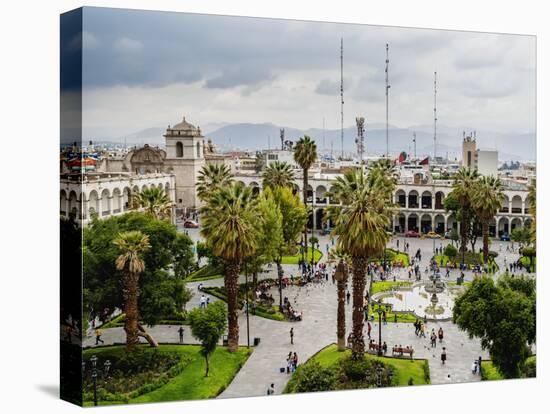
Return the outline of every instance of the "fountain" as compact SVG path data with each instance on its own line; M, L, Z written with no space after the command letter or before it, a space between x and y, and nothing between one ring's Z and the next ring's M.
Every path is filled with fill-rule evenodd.
M442 281L439 275L434 275L430 277L430 281L423 281L415 283L411 286L405 287L400 287L395 290L382 292L373 295L372 300L380 304L391 306L392 310L396 312L406 312L414 314L416 317L429 320L447 320L452 318L452 311L455 299L464 289L462 286L456 286L448 287L446 283Z

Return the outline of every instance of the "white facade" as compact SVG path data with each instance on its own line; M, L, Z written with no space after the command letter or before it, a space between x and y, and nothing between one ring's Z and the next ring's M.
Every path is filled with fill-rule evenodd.
M175 176L171 174L160 173L139 175L131 175L127 173L102 173L98 174L70 174L62 176L60 182L60 215L67 218L71 212L84 225L90 222L92 213L96 212L101 219L125 213L130 209L130 203L131 195L139 192L146 188L156 187L164 189L171 201L175 201Z

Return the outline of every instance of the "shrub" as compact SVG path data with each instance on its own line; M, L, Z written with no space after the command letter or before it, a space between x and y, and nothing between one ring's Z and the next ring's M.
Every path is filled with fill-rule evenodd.
M303 366L298 369L295 374L295 378L296 382L294 392L305 392L328 391L333 389L336 382L336 377L335 373L332 369L323 367L317 362L315 361Z
M457 248L450 244L449 244L445 247L444 252L444 254L450 258L454 258L457 256L458 252Z

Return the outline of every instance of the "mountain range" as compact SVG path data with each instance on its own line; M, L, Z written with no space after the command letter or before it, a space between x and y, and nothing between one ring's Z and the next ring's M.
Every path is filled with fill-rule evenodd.
M214 123L201 126L202 133L214 142L220 151L237 150L256 150L270 148L280 148L280 129L285 128L285 140L297 141L302 135L308 135L316 141L318 149L322 152L334 151L335 156L341 152L341 131L337 129L310 128L305 130L289 127L283 127L270 123ZM536 137L534 133L506 133L478 130L476 134L478 148L499 150L499 161L520 160L535 160ZM389 153L395 155L403 151L414 155L413 133L416 133L416 155L420 157L432 155L434 150L433 133L433 125L418 125L405 128L389 125ZM437 155L453 159L461 159L462 129L438 124L437 133ZM165 128L151 127L122 137L100 140L104 142L125 142L129 145L141 145L146 144L163 146ZM366 126L365 133L365 146L367 155L378 155L386 152L386 133L385 124L374 123ZM355 126L344 128L344 153L356 153L355 139L357 132ZM474 129L466 129L468 135Z

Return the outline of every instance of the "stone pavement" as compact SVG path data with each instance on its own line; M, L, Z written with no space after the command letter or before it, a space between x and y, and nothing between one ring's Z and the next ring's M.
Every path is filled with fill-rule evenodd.
M288 297L297 310L303 311L303 322L279 322L250 315L250 339L252 344L255 336L260 338L260 343L229 386L219 397L222 398L265 395L268 385L274 382L276 395L282 392L291 375L279 372L279 368L286 367L286 357L289 352L296 352L300 363L305 361L322 348L336 341L336 313L337 299L336 286L330 281L317 284L313 284L303 287L292 286L283 290L283 295ZM412 324L390 322L382 327L382 340L387 342L389 349L395 344L412 345L415 350L415 358L426 358L429 363L432 384L437 384L479 381L479 376L473 375L470 370L472 362L480 356L487 358L487 353L481 350L479 340L470 338L451 322L427 323L427 337L433 327L437 331L441 325L445 334L444 342L434 349L430 348L429 339L416 337ZM178 326L156 326L149 329L150 333L160 342L178 343ZM411 253L419 247L423 250L421 269L428 265L434 243L430 240L408 239ZM125 336L122 328L105 329L103 337L105 344L124 343ZM240 345L247 345L246 317L242 312L239 317L240 335ZM197 289L199 281L187 284L194 291L194 296L188 306L190 308L198 306L200 294ZM351 329L351 305L346 305L346 338ZM201 282L205 286L223 286L223 279L214 279ZM190 334L189 327L185 327L184 343L198 343ZM298 269L296 265L284 266L285 275L297 273ZM440 357L442 346L446 346L447 360L445 365L441 364ZM371 334L376 341L378 337L378 324L373 322ZM268 273L260 276L260 279L267 277L276 278L275 266ZM91 336L85 340L84 346L93 346L95 339ZM294 345L290 345L289 330L294 327ZM322 251L329 240L325 237L319 237ZM517 258L517 254L506 253L509 262ZM398 279L407 279L406 273L403 271L398 274ZM502 267L505 253L496 259ZM456 280L459 271L453 271L450 280ZM466 272L466 280L472 280L472 272ZM274 288L272 294L278 301L278 291ZM436 247L442 242L444 246L449 242L436 240ZM394 240L389 247L395 247Z

